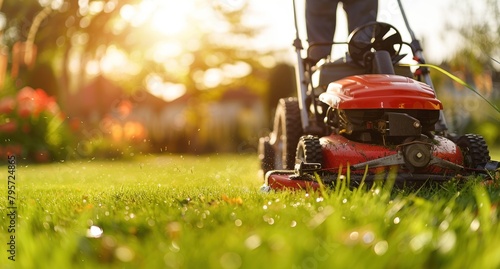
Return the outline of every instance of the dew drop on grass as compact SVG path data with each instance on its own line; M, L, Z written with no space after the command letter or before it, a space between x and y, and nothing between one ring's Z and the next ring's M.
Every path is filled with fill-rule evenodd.
M400 218L399 217L395 217L393 221L394 224L399 224L400 222Z
M359 237L359 233L356 231L352 232L351 232L349 236L349 239L352 241L357 241Z
M290 225L290 227L294 228L295 226L296 228L297 222L294 220L293 220Z
M380 256L384 255L387 251L389 246L387 241L383 240L384 241L377 242L374 246L374 252L379 256Z
M262 240L261 240L260 236L256 235L251 235L246 239L244 243L247 248L251 250L258 248L261 244Z
M177 243L173 241L171 244L170 249L169 247L170 251L175 252L179 252L180 250L180 248Z
M66 230L62 227L58 225L55 225L54 227L54 231L60 233L64 233L65 231Z
M87 230L86 236L89 238L100 238L103 234L103 229L97 226L93 225Z
M470 225L470 229L472 232L476 232L480 227L480 223L478 219L474 219L471 223Z
M452 231L447 231L439 238L438 245L439 251L444 254L445 254L452 250L455 245L456 241L456 234Z
M429 232L423 232L419 234L412 239L409 244L411 249L415 252L419 252L423 247L429 243L432 238L432 234Z
M220 259L220 263L223 269L233 269L240 268L242 264L242 260L239 254L232 252L228 252L224 254L223 254Z
M449 222L445 220L439 225L439 229L442 231L446 231L449 227Z
M263 208L265 210L267 210L268 206L267 208L267 205L264 205Z
M362 239L365 244L370 244L374 241L375 237L374 233L370 231L368 231L364 233Z
M237 227L243 226L242 225L242 221L240 219L236 219L235 222L234 222Z
M115 251L115 255L117 259L123 262L129 262L133 260L135 255L133 251L129 248L124 246L119 246Z

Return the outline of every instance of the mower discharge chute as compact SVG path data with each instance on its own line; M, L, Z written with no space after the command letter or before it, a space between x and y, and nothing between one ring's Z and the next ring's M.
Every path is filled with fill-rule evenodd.
M446 181L450 179L475 174L484 174L486 178L492 170L494 174L500 163L490 160L488 147L483 137L477 134L449 136L442 110L443 106L436 96L428 70L422 66L412 72L409 66L398 62L407 55L400 54L402 46L409 46L417 63L425 63L421 53L422 49L407 24L412 39L412 43L404 43L398 30L386 23L372 22L353 30L347 43L333 43L310 44L309 49L314 46L348 45L348 52L345 58L333 61L325 59L316 64L307 57L303 58L300 52L302 48L298 34L295 43L298 61L298 98L280 98L276 111L272 133L259 139L259 155L262 171L265 176L263 189L317 188L322 183L326 185L336 181L339 176L348 174L352 183L386 178L391 173L396 176L396 183L422 183L430 181ZM401 10L406 23L405 13Z

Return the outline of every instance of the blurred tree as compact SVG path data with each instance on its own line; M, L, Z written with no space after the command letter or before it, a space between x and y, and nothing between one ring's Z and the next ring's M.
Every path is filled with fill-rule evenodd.
M39 21L34 41L38 52L36 63L54 69L53 73L57 73L59 89L47 91L58 92L64 96L75 85L81 85L82 81L71 83L71 78L84 79L104 70L88 70L92 63L102 63L111 50L124 53L130 65L138 68L132 75L126 76L128 72L123 72L114 78L130 91L136 90L144 84L144 80L151 72L159 75L165 80L183 84L189 92L241 83L242 78L256 86L258 92L263 93L265 86L261 79L254 80L255 75L262 76L262 71L268 69L262 63L260 56L270 55L269 52L256 52L251 48L249 40L253 38L257 32L256 28L249 27L242 23L247 5L235 7L222 1L195 1L196 10L185 14L189 24L184 32L169 36L161 34L147 22L147 16L153 16L155 5L164 1L138 0L90 0L84 1L24 0L22 5L17 1L6 1L0 8L7 23L4 29L3 42L11 51L15 43L29 39L37 15L44 14ZM18 84L26 84L28 76L31 83L45 79L41 74L49 72L24 70L19 79ZM181 46L182 51L172 56L164 56L156 50L162 46L168 50L168 46ZM146 9L141 22L126 17L127 11L137 13ZM116 69L128 69L122 65ZM213 26L206 24L208 18ZM178 22L165 20L172 24ZM175 9L175 3L169 6ZM171 25L163 25L168 29Z
M500 52L500 5L497 0L487 0L480 2L474 2L464 0L453 4L454 10L460 9L462 22L459 26L449 23L448 28L455 31L461 40L457 44L454 55L444 63L455 74L471 85L486 98L500 107L500 88L496 87L494 81L498 79ZM483 134L488 142L492 144L500 142L499 114L487 104L473 93L456 83L453 91L447 92L447 96L440 96L448 102L452 112L450 121L460 133L478 133Z
M460 26L452 26L449 28L457 30L463 42L461 42L462 46L457 52L451 61L452 65L459 65L466 66L473 73L477 74L481 73L485 70L499 70L500 65L493 59L500 57L500 47L497 45L500 44L500 3L496 0L485 0L480 3L462 0L459 5L454 4L454 7L461 7L463 22Z

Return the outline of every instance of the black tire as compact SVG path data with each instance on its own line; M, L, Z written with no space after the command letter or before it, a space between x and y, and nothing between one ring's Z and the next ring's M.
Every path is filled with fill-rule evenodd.
M456 141L457 146L461 149L464 159L464 166L467 168L478 169L482 169L486 163L490 161L490 157L488 147L485 140L481 135L473 134L467 134L458 138Z
M270 143L270 138L268 137L262 137L259 139L258 154L262 171L264 176L268 171L273 170L275 169L274 165L274 150Z
M311 135L301 136L297 146L296 159L305 163L316 163L323 164L323 158L322 147L319 140L320 139L316 136Z
M274 169L282 169L289 170L294 169L296 150L299 138L303 135L299 104L296 98L287 98L285 99L281 98L278 103L275 115L272 137L270 142L274 150Z

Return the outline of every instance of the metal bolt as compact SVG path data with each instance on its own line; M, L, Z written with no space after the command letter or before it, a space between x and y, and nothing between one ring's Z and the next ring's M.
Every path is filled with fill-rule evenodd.
M416 123L415 121L413 125L415 128L419 128L420 126L420 122L416 121Z
M423 154L420 152L419 151L416 155L416 157L420 159L421 158L423 157Z

